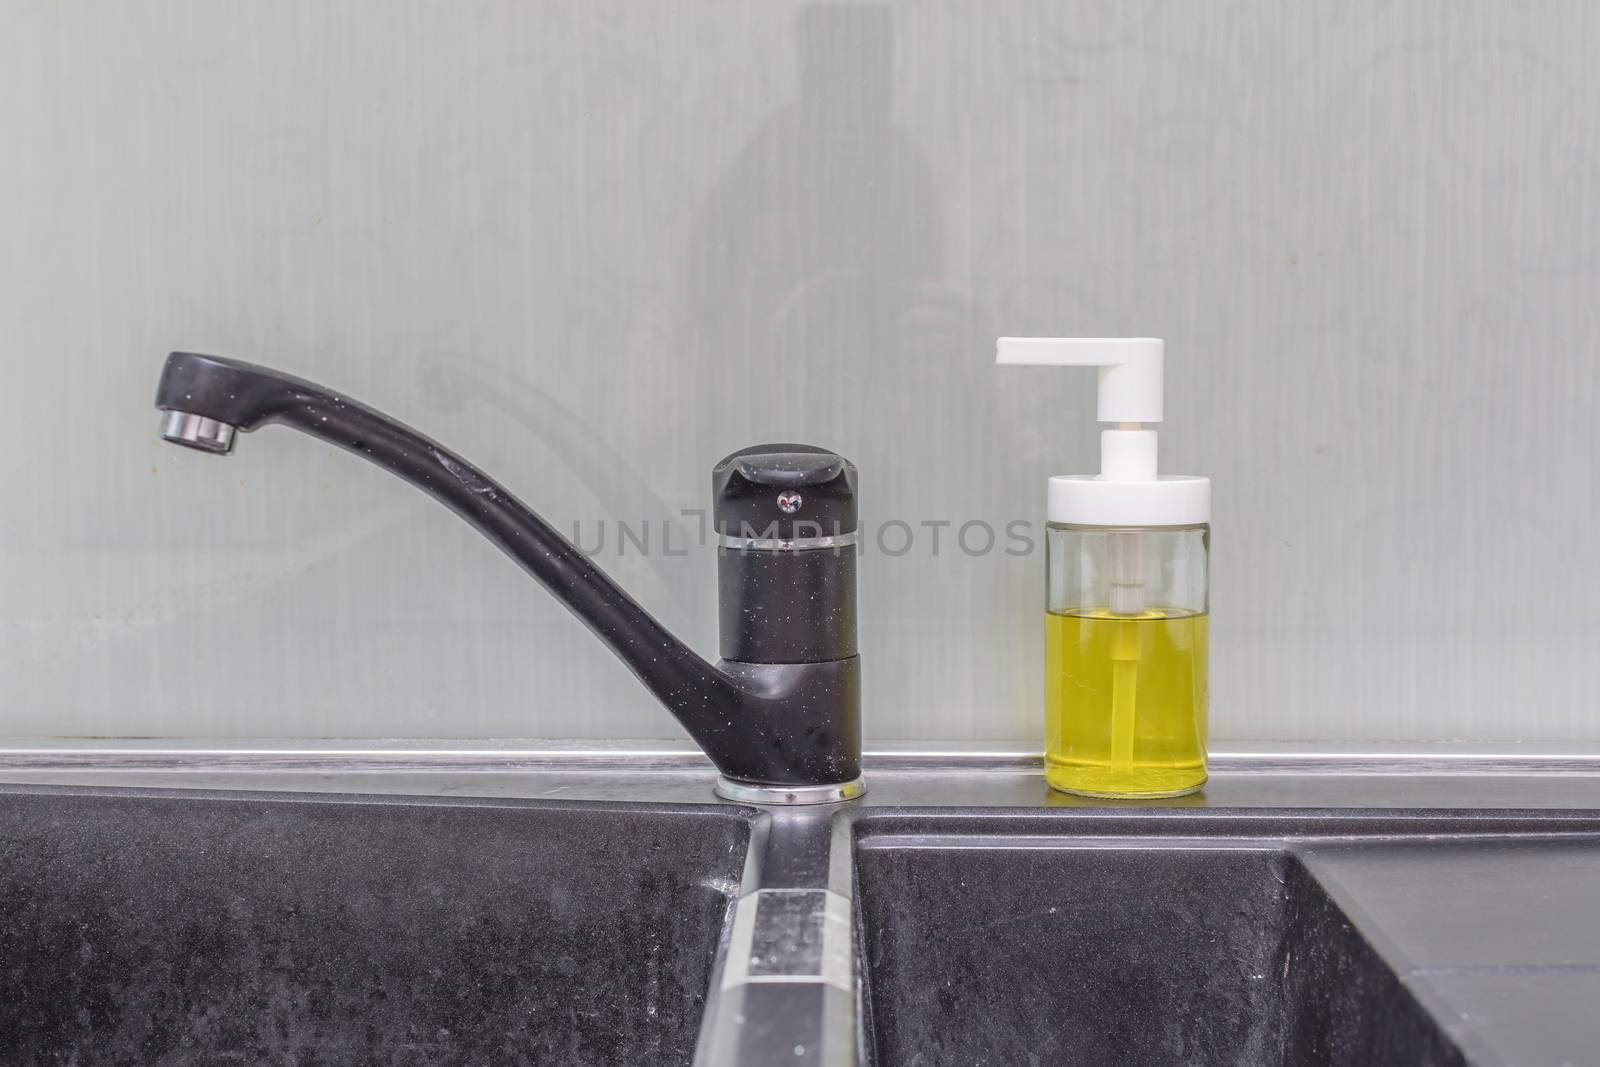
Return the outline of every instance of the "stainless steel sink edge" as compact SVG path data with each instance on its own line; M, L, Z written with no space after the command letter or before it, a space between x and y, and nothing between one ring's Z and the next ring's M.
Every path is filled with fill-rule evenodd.
M288 770L525 770L610 771L656 773L710 770L712 763L687 741L623 739L591 740L500 739L466 740L402 739L198 739L0 738L0 769L98 768ZM1600 744L1577 743L1391 742L1221 742L1214 745L1207 761L1213 774L1459 775L1600 774ZM912 742L868 744L863 755L871 770L918 773L1040 771L1043 759L1035 743L1021 742Z

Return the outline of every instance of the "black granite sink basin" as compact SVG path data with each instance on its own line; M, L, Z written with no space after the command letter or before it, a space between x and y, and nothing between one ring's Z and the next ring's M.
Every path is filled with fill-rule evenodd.
M152 795L0 793L0 1063L125 1064L254 1063L332 1065L689 1063L724 920L744 862L750 822L731 809L329 799L300 797L223 799Z
M1095 831L1092 820L1009 832L1002 819L975 833L956 824L880 824L869 818L857 823L855 874L869 1051L880 1066L937 1064L1236 1065L1455 1065L1467 1062L1299 860L1293 841L1272 837L1132 835L1118 826Z
M522 776L516 790L632 797L637 803L431 798L14 784L0 785L0 1065L359 1064L694 1064L698 1067L1072 1064L1257 1067L1553 1067L1593 1061L1600 950L1593 889L1600 877L1600 809L970 806L860 804L760 811L708 803L708 777L629 787L607 771ZM412 791L497 789L502 778L395 777ZM968 776L952 776L925 795L987 797ZM308 779L287 770L264 779L297 788ZM376 780L350 774L345 789Z

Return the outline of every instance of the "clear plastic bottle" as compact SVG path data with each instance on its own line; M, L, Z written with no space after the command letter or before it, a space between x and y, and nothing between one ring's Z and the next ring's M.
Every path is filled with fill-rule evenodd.
M1101 471L1095 475L1056 475L1047 482L1046 777L1052 787L1073 793L1113 797L1172 797L1196 791L1206 780L1209 589L1208 560L1211 487L1208 477L1159 474L1156 424L1164 420L1164 342L1154 338L1000 338L997 347L998 364L1097 368L1097 420L1110 426L1101 431Z
M1206 780L1208 636L1208 526L1118 528L1050 523L1047 536L1046 697L1046 779L1053 788L1091 796L1168 797L1195 792Z

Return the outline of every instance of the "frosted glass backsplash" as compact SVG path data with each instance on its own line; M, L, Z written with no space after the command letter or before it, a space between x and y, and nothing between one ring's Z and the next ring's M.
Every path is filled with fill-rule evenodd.
M263 361L344 390L446 442L503 480L700 650L715 652L715 552L702 530L713 462L758 440L802 440L839 450L858 464L867 536L859 571L868 739L1037 740L1041 730L1043 503L1047 475L1095 470L1098 451L1089 380L992 367L996 334L1161 335L1169 353L1162 469L1214 477L1212 731L1219 739L1600 739L1600 567L1595 553L1600 327L1599 5L1458 0L1185 4L1031 0L874 5L719 2L20 2L9 5L0 45L0 340L8 405L0 427L0 733L14 737L675 737L677 726L578 622L463 523L382 471L290 431L265 428L220 460L159 444L150 400L164 353L179 347Z

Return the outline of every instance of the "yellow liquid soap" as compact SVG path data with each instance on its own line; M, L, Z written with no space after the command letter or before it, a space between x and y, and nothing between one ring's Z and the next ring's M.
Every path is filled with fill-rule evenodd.
M1046 779L1053 788L1084 795L1119 797L1162 797L1182 795L1200 789L1206 779L1208 615L1174 609L1153 608L1134 615L1115 615L1106 610L1046 614Z

